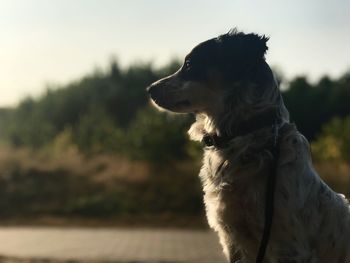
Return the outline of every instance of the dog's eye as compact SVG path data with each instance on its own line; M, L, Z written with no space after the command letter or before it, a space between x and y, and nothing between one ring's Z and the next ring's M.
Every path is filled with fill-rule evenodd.
M185 60L184 64L184 68L185 70L189 70L191 67L190 61L189 60Z

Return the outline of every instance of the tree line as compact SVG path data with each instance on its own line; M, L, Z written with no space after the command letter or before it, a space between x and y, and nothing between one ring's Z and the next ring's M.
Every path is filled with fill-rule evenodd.
M178 61L173 61L160 68L156 68L149 64L137 64L124 68L120 67L114 60L106 71L97 71L69 84L64 86L47 88L46 92L37 98L28 97L22 100L17 107L0 109L0 140L14 148L27 147L35 149L49 145L64 135L68 138L70 143L78 147L81 152L88 154L97 154L103 152L116 153L135 158L151 161L158 161L163 158L183 158L193 153L193 145L189 144L185 132L194 116L175 115L160 113L150 107L147 94L144 89L154 81L175 71L180 65ZM286 84L287 88L283 93L283 97L291 115L291 120L296 123L300 131L310 140L321 138L323 133L333 133L323 127L335 118L344 118L350 114L350 72L336 79L325 76L313 84L304 76L296 77Z

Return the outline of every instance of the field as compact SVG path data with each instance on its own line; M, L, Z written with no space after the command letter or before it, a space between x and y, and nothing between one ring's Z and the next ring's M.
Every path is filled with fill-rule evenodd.
M144 161L129 160L121 156L102 154L91 157L86 157L73 148L67 149L58 155L48 153L44 151L33 151L29 149L21 149L17 150L2 147L0 151L1 196L0 203L2 224L76 225L96 226L100 225L123 226L135 226L139 225L160 226L206 227L203 210L201 186L197 175L201 161L192 159L175 162L168 162L156 166ZM334 190L350 196L350 166L344 162L318 162L315 167L323 178Z
M97 225L101 224L112 225L167 225L171 224L191 226L203 225L203 220L197 217L202 215L201 192L198 178L195 174L198 166L191 163L168 163L161 167L154 167L143 161L131 161L124 158L112 155L100 155L92 157L85 157L72 149L57 157L50 157L46 154L23 149L17 150L2 148L0 152L1 188L1 223L6 224L18 224L25 223L50 224Z

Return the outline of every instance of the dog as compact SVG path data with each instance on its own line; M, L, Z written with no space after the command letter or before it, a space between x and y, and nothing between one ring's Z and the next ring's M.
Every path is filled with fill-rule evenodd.
M266 187L274 161L276 168L276 178L273 203L274 213L270 237L263 262L278 263L350 262L350 211L349 204L345 197L332 191L319 177L312 165L309 143L289 120L289 113L285 106L275 77L265 59L268 38L254 33L243 33L234 29L227 33L200 43L186 56L183 64L177 72L150 85L148 91L152 102L158 107L175 113L195 113L196 120L189 130L190 139L205 143L203 162L199 175L203 186L205 207L209 225L217 232L224 252L229 262L255 263L265 223ZM273 154L273 147L277 147L278 155ZM276 127L279 134L276 138ZM278 139L278 145L273 144Z

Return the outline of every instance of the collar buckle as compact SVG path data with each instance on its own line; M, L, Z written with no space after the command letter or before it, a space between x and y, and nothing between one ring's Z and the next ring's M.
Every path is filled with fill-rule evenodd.
M202 142L202 144L206 147L217 147L216 136L217 135L213 135L208 134L204 135L201 142Z

